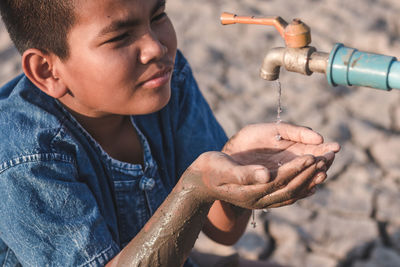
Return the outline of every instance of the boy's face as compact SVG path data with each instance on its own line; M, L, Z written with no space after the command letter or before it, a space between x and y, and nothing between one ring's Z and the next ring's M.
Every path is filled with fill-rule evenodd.
M106 115L115 114L129 115L134 114L147 114L157 111L166 105L170 97L170 83L177 47L176 35L173 27L165 12L165 1L161 0L77 0L75 6L76 22L68 34L69 56L67 60L58 62L58 73L71 93L60 98L61 102L74 111L90 117L101 117Z

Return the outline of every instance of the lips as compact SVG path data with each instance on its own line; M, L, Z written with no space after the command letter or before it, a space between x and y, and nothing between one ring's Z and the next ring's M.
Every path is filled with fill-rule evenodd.
M148 89L152 89L160 87L164 85L169 82L172 73L173 67L172 69L171 65L160 70L155 73L149 78L139 84L139 86Z

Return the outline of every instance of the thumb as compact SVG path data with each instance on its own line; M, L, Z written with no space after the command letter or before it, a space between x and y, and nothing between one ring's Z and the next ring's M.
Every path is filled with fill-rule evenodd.
M269 170L262 165L243 165L239 163L234 160L230 156L223 153L216 153L214 158L210 161L211 163L209 167L218 171L222 184L227 183L242 185L246 185L259 184L266 183L270 181L270 174Z
M322 144L324 141L323 137L318 133L309 128L305 127L298 126L286 123L281 122L281 123L276 125L277 130L281 137L285 140L301 143L306 144L313 144L315 145Z
M207 183L219 186L228 184L245 185L267 183L270 179L270 173L263 165L242 165L234 160L229 155L219 152L206 152L208 153L203 153L199 159L199 164L197 164L207 181Z
M264 184L269 182L270 180L270 173L268 169L261 165L241 165L243 166L237 165L233 171L236 175L238 180L237 179L237 183L243 185Z

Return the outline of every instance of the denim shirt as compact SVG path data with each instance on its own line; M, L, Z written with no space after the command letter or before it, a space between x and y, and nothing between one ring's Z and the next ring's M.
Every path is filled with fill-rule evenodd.
M171 86L171 99L165 108L153 114L130 117L140 137L144 153L144 166L126 163L111 158L58 101L46 95L37 88L22 74L0 89L0 265L5 266L103 266L115 256L140 230L171 191L186 168L203 152L221 150L227 139L198 88L188 64L178 50ZM184 266L192 266L189 260Z

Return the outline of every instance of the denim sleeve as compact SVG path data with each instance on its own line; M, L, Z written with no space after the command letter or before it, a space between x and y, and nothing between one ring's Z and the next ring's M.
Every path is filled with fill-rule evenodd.
M189 64L180 52L177 57L179 68L175 86L178 91L177 95L176 93L179 110L177 113L175 125L178 163L178 178L192 162L202 153L209 151L220 151L227 141L227 137L221 126L216 119L209 105L201 92L195 79Z
M94 197L86 184L79 181L74 163L62 155L50 154L36 154L15 159L0 166L0 237L14 253L22 265L31 266L103 266L119 252L119 248L112 239L111 235L99 211Z

